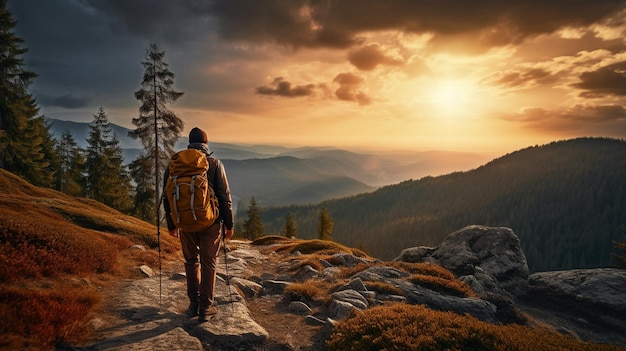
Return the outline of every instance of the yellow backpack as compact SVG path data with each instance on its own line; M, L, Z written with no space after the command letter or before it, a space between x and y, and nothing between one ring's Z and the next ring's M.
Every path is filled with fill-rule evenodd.
M207 228L215 222L219 216L218 201L209 178L208 172L210 167L206 156L202 151L194 149L186 149L173 154L169 163L169 177L166 184L166 195L170 205L171 215L176 227L188 232L197 232Z

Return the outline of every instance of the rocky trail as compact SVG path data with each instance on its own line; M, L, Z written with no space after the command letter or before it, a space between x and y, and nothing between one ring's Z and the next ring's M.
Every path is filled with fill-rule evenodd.
M203 324L185 314L188 303L186 296L186 283L182 261L163 263L161 280L158 273L144 267L146 277L138 280L124 280L107 292L102 314L91 320L97 333L92 344L80 349L85 351L204 350L220 351L225 350L326 350L325 343L336 321L344 320L354 310L360 311L388 302L424 305L431 309L466 314L490 323L520 323L531 327L567 335L580 340L626 346L626 323L623 317L626 310L626 271L606 268L552 272L529 273L518 238L510 229L469 226L451 234L438 248L418 247L405 249L396 260L403 262L423 262L446 268L455 274L458 280L466 283L479 297L463 297L438 292L423 284L415 284L405 279L411 274L374 260L340 252L336 253L317 270L306 264L306 256L294 251L277 253L271 245L251 245L248 241L230 240L227 261L221 253L218 262L218 278L215 290L215 302L219 312ZM334 282L333 292L320 303L285 298L284 289L292 283L311 280L313 285ZM401 293L376 292L366 288L364 282L375 282L396 287ZM357 270L347 279L339 279L341 268L361 265L364 270Z
M97 341L84 350L121 351L166 350L170 351L185 350L314 350L315 336L322 328L307 324L302 315L290 313L281 303L281 295L271 295L245 300L233 282L257 274L271 275L274 268L267 257L245 242L231 241L231 250L228 254L228 271L232 286L226 286L226 267L223 254L218 258L218 275L214 298L219 312L206 323L198 323L196 318L188 317L185 313L188 304L184 271L183 262L171 262L163 265L160 283L158 271L141 280L125 280L116 288L109 292L103 315L95 319L97 330Z

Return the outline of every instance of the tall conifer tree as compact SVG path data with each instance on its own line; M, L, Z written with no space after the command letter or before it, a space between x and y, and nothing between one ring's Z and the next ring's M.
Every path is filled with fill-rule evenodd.
M59 156L59 165L57 175L57 189L73 196L84 196L84 192L85 178L83 173L84 171L85 162L82 149L78 145L70 132L66 130L62 134L61 138L56 149Z
M296 226L292 216L291 213L288 213L286 219L285 225L280 233L284 236L290 238L294 237L294 239L298 235Z
M131 184L128 172L123 164L122 151L117 138L112 132L109 123L108 118L102 106L94 116L94 120L90 126L90 134L88 141L86 161L87 181L87 195L91 198L123 212L129 212L132 205L131 196Z
M317 229L318 239L332 241L332 232L334 223L326 207L322 207L319 212L318 221L318 225Z
M158 207L160 192L160 172L164 171L169 158L174 152L173 148L183 129L184 123L176 114L168 109L167 105L174 102L184 94L173 89L175 75L169 69L169 65L163 60L165 53L159 49L158 44L152 43L148 48L145 59L142 63L145 69L141 89L135 92L135 98L141 102L139 117L133 118L132 122L137 128L129 133L130 137L141 140L145 150L144 157L152 161L152 169L141 167L134 169L138 170L151 171L139 177L154 177L154 207ZM143 164L149 161L139 161Z
M246 238L253 240L264 235L264 231L263 224L261 220L260 211L257 205L256 200L252 196L249 208L247 213L248 217L244 222L243 227L243 233L242 235Z
M132 215L145 221L153 223L155 220L155 214L154 203L155 193L154 182L150 176L145 176L152 174L153 164L153 160L147 157L142 153L137 159L130 164L130 174L135 183L134 203L133 208Z
M24 69L22 55L26 53L29 49L22 48L23 40L13 34L16 23L8 9L6 0L0 0L0 167L18 175L37 185L50 187L54 185L54 171L55 164L54 141L50 135L48 127L45 123L43 117L37 117L39 111L35 100L28 91L28 87L36 76L34 72Z

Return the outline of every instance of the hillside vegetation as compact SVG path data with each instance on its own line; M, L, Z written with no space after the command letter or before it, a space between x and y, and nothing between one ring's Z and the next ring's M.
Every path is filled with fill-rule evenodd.
M156 227L135 218L120 213L93 200L72 197L51 189L35 187L11 173L0 168L0 276L0 349L45 349L49 347L77 341L88 336L89 332L86 321L97 308L102 297L99 292L99 287L115 283L120 278L139 277L138 265L146 264L158 269L158 259ZM177 256L176 242L166 235L161 237L162 258L173 258ZM142 245L145 249L132 246L136 244Z
M436 246L450 233L469 224L510 227L519 236L531 270L536 271L607 266L610 256L613 240L624 241L622 229L626 224L626 141L602 138L580 138L526 148L494 160L474 170L408 181L385 187L371 193L323 202L335 223L333 239L346 245L363 248L373 256L388 259L396 257L403 248L414 246ZM287 213L291 213L301 238L313 238L316 232L318 205L264 209L262 215L266 233L278 233L284 225Z

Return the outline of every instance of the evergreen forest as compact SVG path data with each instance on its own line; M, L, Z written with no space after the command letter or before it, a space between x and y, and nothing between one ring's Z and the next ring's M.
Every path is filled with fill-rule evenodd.
M520 150L496 159L474 170L412 180L384 187L372 193L326 201L318 205L266 208L261 211L266 233L280 233L288 214L293 219L301 238L315 238L318 211L321 206L327 208L334 222L333 239L345 245L362 248L375 257L391 261L405 248L417 246L437 246L449 234L468 225L509 226L519 237L531 271L541 271L609 266L614 241L623 242L625 234L622 230L626 224L626 141L606 138L578 138Z

